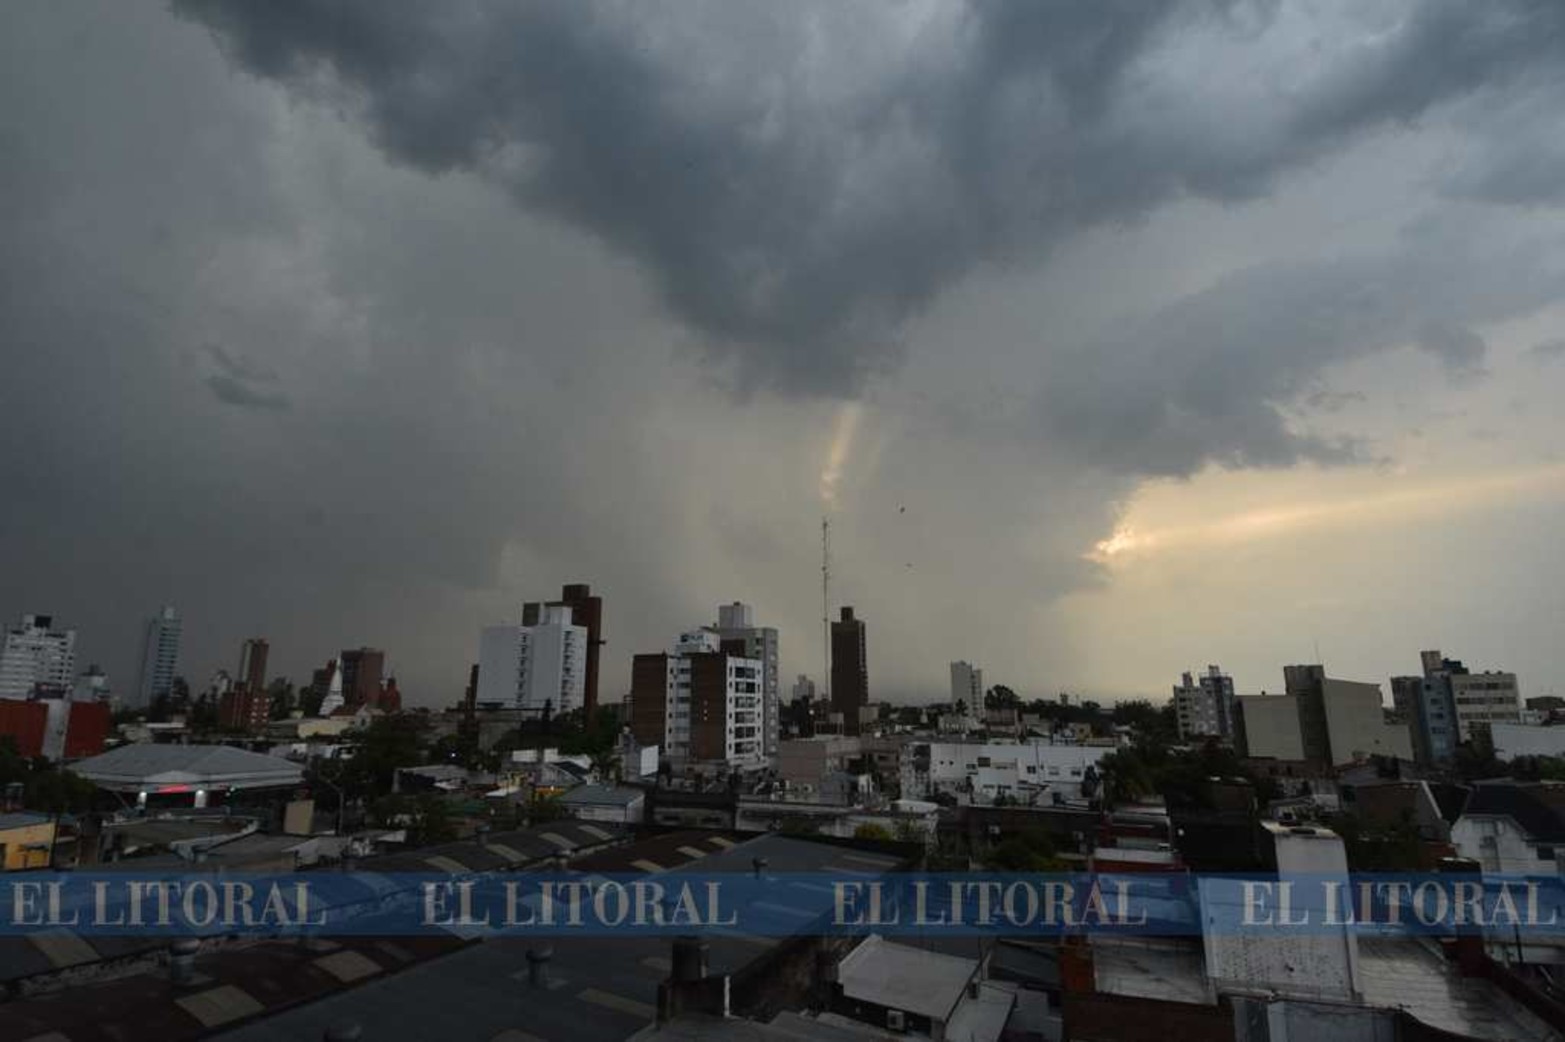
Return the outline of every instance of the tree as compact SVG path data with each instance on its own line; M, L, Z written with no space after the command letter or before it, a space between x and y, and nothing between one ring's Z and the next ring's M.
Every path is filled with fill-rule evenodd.
M528 818L532 826L558 820L569 817L569 812L558 797L541 797L535 794L528 806Z
M985 708L1002 709L1012 709L1019 706L1020 700L1014 690L1004 685L995 685L989 689L985 696Z
M991 870L1008 872L1061 871L1067 867L1065 862L1058 857L1053 839L1047 832L1039 829L1028 829L1007 838L992 848L984 860Z
M880 824L869 822L864 822L857 826L853 835L853 839L877 841L893 841L893 832Z
M415 765L420 763L424 723L416 717L402 713L374 719L362 732L356 752L345 764L339 784L352 795L370 799L390 793L394 786L394 777L397 768Z
M294 708L297 696L294 686L285 678L278 677L268 685L267 691L269 696L269 718L273 720L287 719Z

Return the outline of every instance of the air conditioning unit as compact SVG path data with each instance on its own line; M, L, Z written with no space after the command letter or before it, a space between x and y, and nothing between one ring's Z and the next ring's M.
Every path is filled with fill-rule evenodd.
M906 1019L904 1011L892 1009L887 1011L887 1028L892 1031L899 1032L906 1032Z

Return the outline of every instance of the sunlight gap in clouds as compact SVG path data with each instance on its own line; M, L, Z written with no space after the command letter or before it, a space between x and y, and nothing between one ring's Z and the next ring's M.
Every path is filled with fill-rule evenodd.
M1373 525L1405 521L1410 517L1439 518L1471 510L1496 509L1513 502L1558 496L1565 490L1565 464L1477 477L1446 477L1436 481L1404 484L1399 478L1380 491L1356 491L1357 479L1315 476L1313 483L1320 498L1240 510L1206 521L1180 522L1195 504L1210 505L1213 491L1202 481L1146 486L1127 510L1114 532L1083 556L1090 561L1115 568L1130 567L1143 558L1191 548L1226 545L1248 540L1292 536L1337 525ZM1239 479L1253 485L1254 475Z

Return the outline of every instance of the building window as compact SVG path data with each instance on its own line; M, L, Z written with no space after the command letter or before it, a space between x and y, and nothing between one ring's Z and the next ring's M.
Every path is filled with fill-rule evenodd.
M1537 852L1537 857L1539 860L1550 861L1556 860L1555 848L1551 846L1540 846L1536 848Z

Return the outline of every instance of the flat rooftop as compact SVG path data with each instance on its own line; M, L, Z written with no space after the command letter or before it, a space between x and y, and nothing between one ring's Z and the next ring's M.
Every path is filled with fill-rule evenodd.
M1494 1042L1542 1042L1559 1038L1548 1025L1487 980L1465 977L1425 940L1412 937L1361 937L1359 943L1361 978L1366 1004L1383 1008L1400 1008L1425 1024L1446 1031Z

